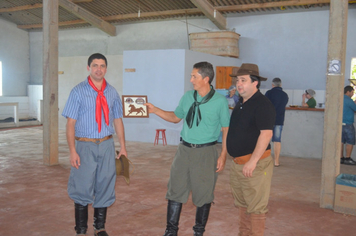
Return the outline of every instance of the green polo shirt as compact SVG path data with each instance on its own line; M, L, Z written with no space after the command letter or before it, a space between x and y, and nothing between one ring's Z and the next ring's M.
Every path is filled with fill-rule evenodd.
M305 103L307 104L309 108L315 108L316 106L316 100L312 97Z
M181 132L181 136L184 141L195 144L200 144L212 142L218 140L222 127L229 127L230 117L227 99L222 95L217 92L215 92L212 98L206 103L199 106L202 118L198 126L196 126L197 112L196 111L192 128L190 130L185 119L184 121L183 128ZM174 112L177 117L184 120L190 108L194 101L194 89L185 93L181 99L178 106ZM197 97L197 101L199 102L203 99L198 93Z

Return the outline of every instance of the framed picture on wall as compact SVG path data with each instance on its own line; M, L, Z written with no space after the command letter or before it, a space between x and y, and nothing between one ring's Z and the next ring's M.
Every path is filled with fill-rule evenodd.
M142 105L146 103L147 103L147 96L145 95L122 95L123 113L123 117L126 118L148 118L149 116L148 110L146 106Z

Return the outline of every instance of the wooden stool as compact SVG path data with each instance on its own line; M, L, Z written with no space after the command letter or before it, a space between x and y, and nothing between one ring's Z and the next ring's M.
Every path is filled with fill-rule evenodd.
M167 129L156 129L156 134L154 144L155 145L157 144L158 146L158 141L161 140L162 140L163 144L164 145L162 146L167 145L166 137L165 134L165 130ZM159 138L159 135L161 131L162 133L162 138Z

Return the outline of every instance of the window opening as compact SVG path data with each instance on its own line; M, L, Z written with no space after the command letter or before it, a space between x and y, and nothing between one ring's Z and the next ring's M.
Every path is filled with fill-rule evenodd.
M2 63L0 60L0 95L1 97L3 93L2 92L2 83L3 85L2 80Z
M351 85L354 89L356 92L355 88L356 90L356 84L355 86L356 78L356 58L352 58L351 61L350 77L351 81ZM356 94L354 94L352 98L353 101L354 99L354 102L356 98Z

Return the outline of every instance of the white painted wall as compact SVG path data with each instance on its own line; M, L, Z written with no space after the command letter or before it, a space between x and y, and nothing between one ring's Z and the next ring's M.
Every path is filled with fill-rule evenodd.
M316 90L321 89L325 90L325 84L326 74L328 37L329 11L319 11L317 12L308 12L284 14L265 15L228 18L228 25L234 25L237 32L241 34L240 41L240 58L245 62L252 62L258 64L260 69L260 73L269 78L280 77L283 81L283 87L286 89L303 89L307 87ZM268 83L267 88L272 87Z
M27 86L30 81L29 50L30 45L29 40L29 36L28 32L20 29L18 29L16 25L7 21L0 19L0 61L2 61L3 82L2 86L3 90L3 96L27 96Z
M145 50L178 49L188 49L188 40L186 24L180 20L166 21L117 25L117 35L114 37L108 35L96 28L68 30L63 30L59 31L59 57L69 57L82 56L87 57L93 53L99 52L105 55L123 55L123 51L128 50ZM30 32L30 52L31 74L31 83L42 83L42 71L43 37L42 32ZM189 26L189 32L199 32L207 30L217 30L216 26L208 20L188 20L193 24Z
M29 117L36 118L39 120L41 120L41 114L40 116L41 109L39 101L42 100L43 100L43 86L41 85L29 85L28 88L29 107Z
M303 111L287 110L285 116L285 121L282 133L281 148L281 156L293 156L302 157L322 159L322 155L324 123L324 111ZM280 161L283 163L283 160Z

